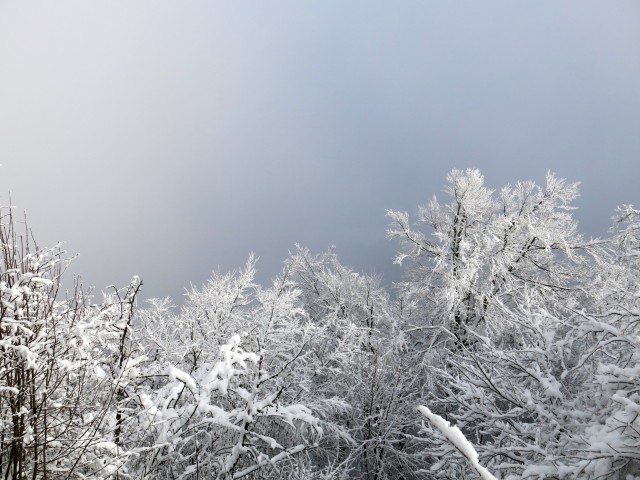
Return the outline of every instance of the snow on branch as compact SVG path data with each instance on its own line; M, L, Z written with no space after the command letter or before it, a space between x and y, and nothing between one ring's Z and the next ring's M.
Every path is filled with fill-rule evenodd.
M431 412L426 406L419 406L418 410L439 432L443 434L448 441L462 454L469 464L480 476L484 480L498 480L486 468L480 465L477 452L457 426L452 426L449 422L440 416Z

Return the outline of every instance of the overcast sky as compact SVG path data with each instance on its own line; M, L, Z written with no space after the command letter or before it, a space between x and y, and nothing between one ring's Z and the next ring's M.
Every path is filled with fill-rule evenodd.
M361 271L398 275L392 261L396 245L385 237L387 207L414 212L443 188L446 174L452 168L479 167L491 187L528 179L542 181L547 170L583 183L577 216L586 235L605 235L616 204L640 204L640 11L639 1L402 1L160 1L0 1L0 194L0 204L12 203L26 212L41 245L65 240L68 253L81 253L72 268L99 290L110 283L125 284L134 273L144 277L146 296L180 296L189 283L201 284L217 266L224 270L240 267L252 250L260 257L261 282L273 276L297 241L319 253L334 243L343 262Z

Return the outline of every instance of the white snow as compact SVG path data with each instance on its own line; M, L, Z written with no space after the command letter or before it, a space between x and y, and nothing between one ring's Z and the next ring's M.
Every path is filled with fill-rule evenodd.
M477 471L480 476L483 480L498 480L486 468L480 465L477 452L471 444L457 427L452 425L446 420L440 416L431 412L426 406L419 406L418 410L439 432L443 434L446 438L465 458L473 469Z

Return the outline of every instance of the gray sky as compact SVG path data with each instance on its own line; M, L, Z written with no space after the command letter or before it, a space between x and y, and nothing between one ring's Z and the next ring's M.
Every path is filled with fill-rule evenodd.
M396 245L385 238L385 208L414 211L441 190L450 168L478 167L493 188L524 179L542 181L547 170L583 183L577 216L587 235L604 235L616 204L637 203L640 177L640 5L639 1L468 1L228 1L0 1L0 195L0 203L7 205L10 191L15 205L26 213L41 245L64 240L69 253L81 253L72 268L99 289L111 283L124 284L133 274L144 276L147 296L179 296L190 282L201 284L214 268L229 269L241 266L251 250L260 256L261 282L274 275L296 241L318 252L334 243L343 262L365 272L376 271L394 277L398 268L391 265Z

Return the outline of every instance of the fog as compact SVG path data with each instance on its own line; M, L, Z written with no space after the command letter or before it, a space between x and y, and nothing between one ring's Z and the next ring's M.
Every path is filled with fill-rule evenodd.
M264 282L276 274L296 242L320 252L334 244L343 262L363 272L379 272L389 281L398 278L399 269L391 263L397 246L385 238L385 208L413 211L443 189L446 173L453 168L478 167L494 189L519 180L543 181L547 170L582 184L576 215L586 235L605 235L616 204L638 203L640 163L640 5L636 2L401 2L225 2L129 1L0 2L0 203L26 212L38 242L47 246L62 240L69 255L80 254L70 269L99 290L112 283L124 285L133 274L144 277L146 297L171 295L178 301L186 286L203 283L214 269L239 268L252 250L260 257L258 278Z

